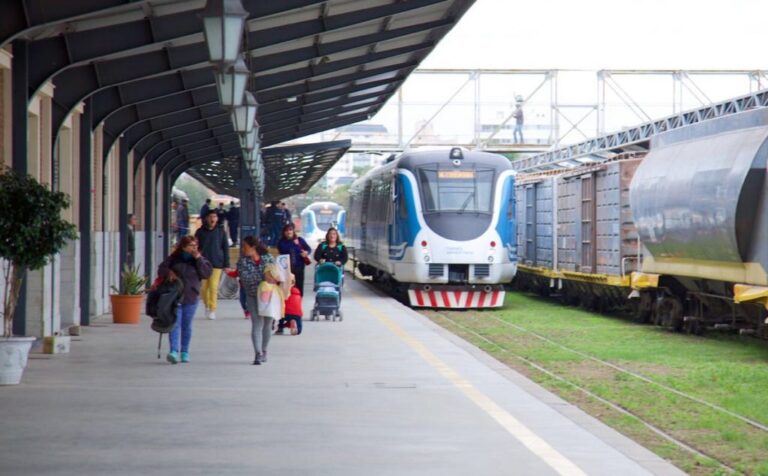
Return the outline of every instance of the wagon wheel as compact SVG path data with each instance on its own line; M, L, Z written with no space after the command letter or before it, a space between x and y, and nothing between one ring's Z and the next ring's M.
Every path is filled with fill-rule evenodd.
M635 304L634 320L639 323L650 323L653 312L653 295L649 292L641 292L639 298Z
M666 296L656 300L656 310L655 323L661 326L677 332L681 331L683 327L683 307L681 302L678 298Z
M701 320L697 319L691 319L684 322L683 327L683 331L691 335L701 335L704 333L705 327Z

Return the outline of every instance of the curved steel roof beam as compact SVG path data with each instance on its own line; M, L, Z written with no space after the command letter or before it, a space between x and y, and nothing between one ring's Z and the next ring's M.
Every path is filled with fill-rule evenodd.
M192 168L212 162L225 159L226 157L230 157L233 155L230 155L220 153L216 154L212 154L208 156L183 161L183 162L167 171L172 183L176 181L181 174Z
M320 58L351 49L374 45L383 42L406 36L425 33L429 31L451 27L455 20L450 17L445 19L421 23L404 27L359 36L352 38L334 41L277 53L257 56L258 66L261 71L265 71L311 60L316 58Z
M259 115L260 121L266 124L275 121L279 121L285 119L332 109L341 106L353 104L348 97L345 97L333 100L328 100L317 102L309 102L301 104L294 108L288 108L264 115ZM382 91L360 95L354 97L354 104L382 97L387 96L397 88L389 87Z
M214 79L213 69L210 67L191 70L182 70L155 77L114 86L101 90L94 94L92 99L93 107L93 114L92 129L96 129L109 115L116 112L122 108L143 102L157 99L172 95L210 86L215 84Z
M167 152L177 147L203 140L228 134L233 133L230 124L225 124L220 126L205 130L182 134L175 134L169 133L165 139L151 147L143 157L147 157L154 163Z
M309 135L315 133L324 131L345 125L364 120L368 118L368 114L360 114L333 121L326 121L318 126L309 126L301 130L302 134ZM291 139L296 136L290 132L283 132L279 135L272 136L269 141L264 142L263 145L265 147L277 144Z
M218 97L215 87L202 89L197 89L187 93L165 97L154 101L137 104L123 109L109 117L104 123L103 131L105 136L103 143L105 157L117 137L148 121L173 114L200 108L219 106Z
M321 64L312 64L308 66L280 72L256 76L252 82L254 90L264 90L291 83L306 80L313 77L327 74L345 69L369 64L373 62L405 55L424 50L429 50L435 46L435 42L429 41L414 45L377 52L340 60L334 60Z
M241 150L239 142L235 141L228 144L223 144L209 147L175 157L174 159L167 162L162 168L158 168L158 175L165 173L171 175L175 172L185 170L189 168L188 162L203 157L214 157L213 160L217 157L222 159L226 157L235 156L241 156Z
M94 109L93 122L94 129L111 114L115 114L123 108L132 106L138 103L160 99L172 94L177 94L202 88L214 87L214 76L211 69L200 69L191 71L181 71L158 78L154 78L116 86L97 92L93 98ZM426 42L412 47L400 48L377 54L368 54L340 61L334 61L321 65L264 76L264 82L260 82L260 78L255 78L254 89L266 89L269 84L275 85L284 84L294 81L310 79L315 74L326 74L346 68L367 64L372 61L399 56L434 47L434 42Z
M330 88L342 84L372 76L387 73L393 70L403 69L403 65L394 65L384 68L360 72L342 76L333 81L328 80L324 80L316 86L311 86L312 89L319 88ZM331 97L346 95L355 90L364 90L368 88L378 87L381 85L388 85L393 81L400 81L404 74L402 73L389 80L385 80L380 83L364 83L355 87L336 89L332 91ZM144 136L150 134L155 123L149 124L145 121L136 125L142 128L136 129L132 126L129 130L128 146L132 149ZM171 118L175 124L191 120L197 120L201 118L196 116L192 110L188 110L186 115L178 115ZM269 129L261 131L265 141L270 139L266 135ZM415 66L415 64L408 67L406 71L412 70ZM216 112L212 105L205 108ZM145 151L138 151L139 156L143 156ZM272 90L272 94L281 94L276 90ZM105 148L105 157L109 150ZM385 92L380 92L379 95L385 94ZM110 138L114 141L115 136ZM276 143L271 140L270 143Z
M79 19L101 14L112 11L119 12L122 7L126 6L147 4L148 0L94 0L86 2L31 0L13 0L5 2L3 21L0 25L0 48L22 34L29 33Z
M32 57L45 57L46 61L36 62L29 65L30 88L33 92L58 73L68 68L92 61L114 59L113 56L147 52L180 45L173 42L193 44L205 49L205 43L200 15L202 4L188 1L188 8L184 11L157 16L150 16L136 21L124 21L100 28L71 32L31 42L29 46ZM246 0L244 5L250 14L249 21L260 19L323 2L323 0L300 0L273 2ZM296 34L296 28L289 28Z
M135 154L142 157L154 146L160 143L170 137L177 136L203 131L210 128L216 128L222 126L227 126L231 127L231 119L229 114L224 114L213 117L179 123L165 129L159 130L155 130L141 138L136 143L134 149Z
M54 84L65 84L70 87L56 89L54 93L52 131L56 136L63 121L79 102L100 90L109 87L173 71L188 69L198 66L208 66L208 56L207 49L198 45L188 45L169 48L163 50L85 65L67 69L56 75ZM450 27L453 23L453 18L419 24L338 41L256 58L259 68L269 69L294 63L300 61L309 60L349 49L367 46L398 37L425 32L430 30Z
M236 143L239 143L238 138L233 134L229 134L221 136L214 137L177 147L162 154L155 162L158 170L165 170L169 163L173 162L178 157L217 146L221 147L225 146L229 147Z

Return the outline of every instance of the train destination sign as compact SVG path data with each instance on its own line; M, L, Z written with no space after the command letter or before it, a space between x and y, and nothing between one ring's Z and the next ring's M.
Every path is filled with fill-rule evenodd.
M475 177L475 172L472 170L439 170L438 173L438 178L445 179L470 179Z

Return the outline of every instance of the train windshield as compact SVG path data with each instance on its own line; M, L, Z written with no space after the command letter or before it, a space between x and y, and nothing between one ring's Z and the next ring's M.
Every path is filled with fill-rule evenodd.
M448 169L424 167L419 170L419 179L424 213L451 212L491 213L494 177L495 171L489 168L463 169L454 168Z
M323 208L315 211L317 227L322 230L326 231L332 226L336 226L336 211L331 209Z

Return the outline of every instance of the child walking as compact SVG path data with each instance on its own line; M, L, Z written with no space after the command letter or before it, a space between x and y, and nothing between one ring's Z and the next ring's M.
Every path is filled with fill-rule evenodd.
M257 311L252 317L252 339L255 355L253 364L258 365L267 362L267 349L272 331L273 323L283 317L285 310L285 297L279 281L280 275L277 265L271 263L264 269L264 280L259 284L257 300ZM254 299L249 295L247 299Z
M290 330L291 335L301 334L302 328L302 319L303 313L301 292L296 283L295 275L291 274L291 287L290 294L287 298L285 304L285 317L281 319L278 324L278 328L275 334L283 334L283 331L287 326Z

